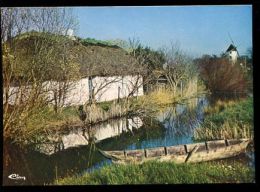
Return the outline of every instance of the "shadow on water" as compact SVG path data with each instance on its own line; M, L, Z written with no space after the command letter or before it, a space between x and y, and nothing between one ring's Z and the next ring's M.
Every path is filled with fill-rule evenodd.
M94 134L96 141L95 145L89 144L84 129L72 129L69 133L60 136L60 142L57 148L57 143L37 145L36 148L39 151L31 150L22 150L12 145L4 144L4 166L3 185L40 185L53 183L55 179L91 171L101 167L105 164L111 164L111 161L106 159L99 153L97 149L108 150L114 150L135 149L175 145L179 144L192 143L193 131L203 119L204 115L203 108L209 104L205 96L188 100L186 104L179 104L163 108L153 117L139 118L141 117L124 118L97 125L94 129ZM26 177L26 180L12 180L7 177L11 174L18 174Z

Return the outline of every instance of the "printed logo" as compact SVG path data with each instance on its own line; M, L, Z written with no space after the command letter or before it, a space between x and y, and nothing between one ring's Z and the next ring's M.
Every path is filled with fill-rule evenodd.
M24 176L20 176L17 174L12 174L8 176L9 179L16 180L20 180L21 179L26 180L26 177Z

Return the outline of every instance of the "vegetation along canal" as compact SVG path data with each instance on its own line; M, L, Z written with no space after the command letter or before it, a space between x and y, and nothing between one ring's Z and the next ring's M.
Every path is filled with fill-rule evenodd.
M100 154L97 149L111 150L137 149L164 146L168 146L195 142L193 139L194 131L204 119L204 115L205 107L209 105L208 99L204 96L190 99L184 103L161 108L155 116L142 118L137 117L116 119L99 125L95 127L96 144L92 145L87 143L82 136L84 132L82 128L73 130L62 136L63 140L63 146L58 150L52 145L43 145L39 144L35 150L23 150L11 145L5 145L4 152L4 181L5 185L33 185L52 184L55 179L73 175L79 175L92 171L101 167L106 164L112 163ZM235 159L239 161L244 161L250 166L254 166L253 157L253 153L247 153L247 154ZM7 177L12 174L16 174L27 179L12 180Z

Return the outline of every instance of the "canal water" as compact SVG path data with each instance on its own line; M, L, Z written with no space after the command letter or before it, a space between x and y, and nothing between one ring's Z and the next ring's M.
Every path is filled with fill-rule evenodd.
M204 115L203 109L209 104L205 96L187 100L184 104L178 104L162 108L159 112L152 117L140 117L122 118L97 125L93 127L95 139L95 145L88 143L88 136L85 129L81 128L74 129L60 136L59 142L39 144L34 146L34 150L23 150L11 145L4 145L4 156L3 185L45 185L53 183L55 179L78 174L78 175L95 170L106 164L111 164L111 161L105 158L96 149L109 150L140 149L154 147L166 146L190 143L193 143L193 133L199 123L203 121ZM19 175L20 179L13 179L7 178L14 174ZM247 158L253 158L245 156Z

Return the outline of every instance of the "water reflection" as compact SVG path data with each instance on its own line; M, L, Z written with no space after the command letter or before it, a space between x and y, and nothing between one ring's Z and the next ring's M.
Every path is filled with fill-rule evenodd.
M135 129L136 129L140 128L143 124L142 120L138 117L133 117L129 118L123 118L115 120L111 120L105 123L102 123L91 127L92 133L90 134L88 133L88 129L78 128L79 129L74 129L63 135L59 135L59 139L54 138L56 136L53 136L53 138L49 138L51 140L56 141L54 142L38 144L35 147L36 150L42 153L49 155L56 153L59 151L65 150L72 147L76 147L89 144L90 135L95 138L95 142L99 142L105 139L114 137L120 135L125 132L132 132L134 128Z
M110 150L118 150L144 148L190 143L192 142L193 131L199 122L203 121L204 115L203 111L204 107L208 105L208 101L205 97L189 99L186 104L179 104L167 107L161 110L155 117L145 118L136 117L130 118L125 118L109 121L109 122L97 125L93 128L96 139L96 145L92 145L88 143L88 135L85 129L75 129L66 134L60 135L60 140L55 143L48 143L37 145L37 151L29 151L20 150L12 145L4 145L4 170L3 181L4 185L41 185L53 182L57 178L78 174L82 174L87 171L91 171L111 162L98 153L97 149ZM26 181L21 180L17 181L8 179L8 175L15 173L26 177Z
M143 148L171 145L181 142L191 141L191 128L194 123L202 118L203 114L203 105L200 99L194 99L186 105L177 105L162 109L155 117L141 119L140 117L124 118L97 125L93 128L96 139L96 146L88 145L88 136L85 129L73 129L69 133L58 136L61 138L54 143L37 144L36 151L30 151L26 152L22 151L17 152L10 150L8 152L11 156L12 161L9 165L5 167L4 183L7 185L20 184L28 184L33 185L53 182L55 178L76 174L80 174L86 171L90 171L110 162L98 153L96 149L100 148L104 150L117 150ZM25 182L16 183L12 180L6 179L11 173L16 173L27 178ZM9 149L15 148L12 145ZM4 148L8 148L6 144Z
M137 143L134 143L126 148L128 149L145 148L163 146L168 146L188 143L192 143L193 141L192 139L194 131L194 127L195 129L201 121L202 123L204 116L204 109L208 104L207 100L204 96L200 98L193 98L189 100L184 104L179 104L165 108L159 112L155 118L161 124L161 128L160 130L161 134L157 134L156 138L148 138L141 140ZM150 126L148 122L144 126L144 128ZM154 131L156 129L152 128L154 129L150 131Z
M169 136L173 138L186 137L192 137L195 128L202 122L204 117L203 108L208 104L206 99L204 98L194 98L189 101L187 105L178 105L174 108L169 108L164 114L164 116L160 116L159 120L162 122L167 130L167 135L171 135Z

